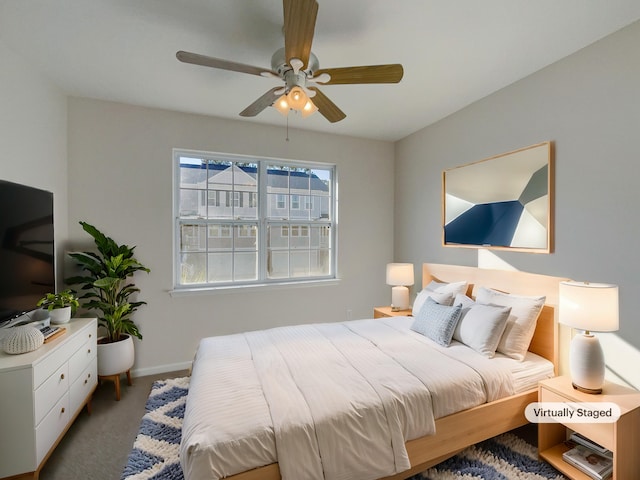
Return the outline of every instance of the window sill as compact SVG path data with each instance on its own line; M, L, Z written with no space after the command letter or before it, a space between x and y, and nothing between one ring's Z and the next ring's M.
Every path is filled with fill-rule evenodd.
M235 293L257 291L275 290L282 289L317 287L340 285L340 279L335 279L314 280L290 282L280 282L244 285L232 285L213 287L189 288L190 287L172 289L168 292L170 296L175 297L195 295L209 295Z

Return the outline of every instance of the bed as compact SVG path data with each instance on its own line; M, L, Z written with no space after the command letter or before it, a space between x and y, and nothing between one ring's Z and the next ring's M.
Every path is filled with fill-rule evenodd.
M181 448L181 462L186 479L276 480L281 479L326 478L405 479L451 456L467 446L528 423L523 414L526 405L537 400L537 380L557 373L558 343L555 309L560 278L519 272L434 264L423 264L423 288L433 281L448 284L467 281L466 294L473 298L485 287L516 295L545 296L525 361L484 357L455 341L448 347L439 346L412 331L413 317L309 325L203 339L196 355L185 415ZM446 389L442 377L450 377L465 388ZM344 403L353 408L342 416L332 413ZM318 387L325 379L335 386L330 394ZM310 376L301 365L321 364ZM442 369L422 367L442 361L450 362ZM540 366L540 377L529 375ZM270 346L271 338L277 339L277 349ZM306 407L297 408L299 395ZM278 459L278 451L290 454ZM318 335L324 343L315 343Z

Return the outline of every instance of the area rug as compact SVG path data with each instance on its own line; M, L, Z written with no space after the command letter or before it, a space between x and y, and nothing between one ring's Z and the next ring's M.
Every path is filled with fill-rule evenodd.
M179 460L179 448L181 437L181 430L189 384L189 377L184 377L154 382L145 408L146 412L142 419L139 431L120 480L184 480ZM507 433L467 448L454 457L418 475L412 476L412 480L567 480L549 465L538 460L536 448L515 435Z

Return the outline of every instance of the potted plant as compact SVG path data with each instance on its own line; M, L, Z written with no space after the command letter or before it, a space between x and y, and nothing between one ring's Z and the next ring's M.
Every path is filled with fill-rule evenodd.
M51 323L57 324L66 323L70 320L72 315L75 315L76 311L80 305L78 298L71 290L63 290L62 292L54 293L47 293L39 300L36 306L41 307L49 311L49 317L51 317Z
M98 323L106 332L105 336L98 339L98 375L103 376L113 376L130 370L134 360L133 336L142 339L142 335L131 317L136 310L147 302L133 300L130 296L140 291L130 279L137 271L151 272L148 268L138 262L134 255L134 247L119 245L111 238L105 235L92 225L81 221L80 223L85 231L93 237L98 252L73 252L69 254L83 270L84 274L66 279L68 285L82 285L80 299L88 310L97 312Z
M79 303L77 296L69 289L68 289L58 293L48 293L37 302L37 306L45 308L49 311L50 319L51 323L56 324L61 324L69 322L70 318L77 310Z

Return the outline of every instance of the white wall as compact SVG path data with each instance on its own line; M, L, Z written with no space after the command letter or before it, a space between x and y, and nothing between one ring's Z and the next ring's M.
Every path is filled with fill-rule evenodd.
M290 129L288 143L285 139L285 129L248 123L71 97L68 104L70 242L65 248L89 248L92 241L76 222L81 220L91 223L118 242L136 246L136 257L152 270L150 275L138 274L135 281L142 291L139 298L149 303L135 314L145 339L136 344L136 374L168 370L191 360L199 339L205 336L231 333L288 324L345 320L350 309L354 318L372 317L373 306L389 302L390 288L385 285L385 264L393 259L393 144ZM173 223L172 214L172 148L181 148L311 161L336 163L338 170L339 211L338 270L340 281L337 285L304 288L298 287L186 296L171 296Z
M0 41L0 133L0 179L28 185L54 192L55 239L58 244L64 243L67 235L67 139L66 96L52 85L19 56L15 54ZM60 266L62 258L60 254L57 259Z
M640 307L637 240L640 236L640 218L637 213L638 193L640 110L640 65L637 48L640 43L640 21L618 32L404 139L396 144L395 211L395 255L417 264L423 261L475 265L478 260L477 251L470 249L441 247L441 174L442 170L548 140L555 142L556 184L555 252L549 255L493 251L497 257L518 269L580 280L617 283L620 287L621 331L606 338L605 353L609 366L636 387L640 387L640 372L630 373L628 365L637 365L640 360L640 324L637 317Z

